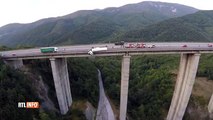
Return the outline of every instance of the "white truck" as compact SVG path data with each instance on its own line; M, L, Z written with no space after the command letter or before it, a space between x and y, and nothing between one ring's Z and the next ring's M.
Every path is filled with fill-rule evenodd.
M109 48L105 47L94 47L88 51L89 56L90 55L93 55L95 51L96 52L101 51L105 51Z

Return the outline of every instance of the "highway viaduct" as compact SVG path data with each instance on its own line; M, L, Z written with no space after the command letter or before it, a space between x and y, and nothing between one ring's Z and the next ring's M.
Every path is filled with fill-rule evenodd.
M9 51L2 52L3 56L2 57L7 64L17 69L24 65L22 60L29 59L41 59L45 58L50 60L56 92L57 97L61 114L66 114L70 105L71 107L72 101L69 79L68 74L67 63L66 58L73 57L90 57L87 51L93 47L107 46L109 50L103 51L99 51L94 54L94 56L122 56L121 79L120 104L120 120L126 120L127 105L128 99L129 74L131 56L137 55L150 54L181 54L180 61L179 70L173 95L172 100L166 120L182 120L183 117L190 98L191 93L193 88L198 67L200 56L203 53L213 53L213 47L208 47L206 43L176 43L178 44L155 43L156 48L128 48L115 46L112 44L103 44L79 46L69 46L59 47L59 51L55 53L41 53L39 48L23 50ZM210 113L213 113L213 94L208 105L208 109ZM182 47L182 44L187 44L187 47Z

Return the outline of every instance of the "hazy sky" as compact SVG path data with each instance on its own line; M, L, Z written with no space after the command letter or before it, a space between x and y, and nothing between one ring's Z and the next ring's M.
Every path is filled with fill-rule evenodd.
M98 9L102 9L108 7L118 7L126 4L135 3L141 2L146 0L0 0L0 26L2 26L9 23L26 23L33 22L40 19L44 18L62 16L68 14L69 14L78 10ZM213 10L213 1L211 0L150 0L153 1L170 2L174 3L178 3L194 7L199 9L206 10Z

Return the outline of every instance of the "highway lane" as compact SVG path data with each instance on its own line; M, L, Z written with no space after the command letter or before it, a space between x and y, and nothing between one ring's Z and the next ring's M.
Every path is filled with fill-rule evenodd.
M58 46L59 52L67 51L66 52L72 51L87 50L87 51L93 47L101 47L108 46L110 47L114 45L115 44L90 44L86 45L81 45L65 46ZM14 54L19 55L21 53L25 54L30 53L41 53L40 50L40 48L46 48L44 47L40 47L36 48L26 49L18 50L14 50L2 52L0 53L4 53L4 55L16 53ZM54 47L56 46L51 46Z
M29 56L33 57L40 56L52 56L69 55L87 55L88 51L93 47L108 47L108 49L109 50L105 51L96 52L95 55L98 54L108 54L115 53L136 52L134 53L141 52L160 52L173 51L175 52L180 51L178 52L185 51L183 52L190 51L213 51L213 47L210 47L207 45L212 44L213 46L213 43L188 43L184 42L180 43L176 42L172 43L166 43L168 42L162 43L158 43L155 42L151 43L143 43L147 45L146 46L146 48L127 48L124 47L119 45L117 46L112 43L100 44L93 44L83 45L63 46L59 46L58 48L58 52L56 53L42 53L40 52L40 48L36 48L20 50L16 50L0 52L0 56L1 54L4 59L11 58L22 58ZM125 43L124 46L128 46L130 44L142 43L143 42L132 42L130 43ZM155 47L153 48L147 48L148 45L155 45ZM188 47L183 47L183 45L185 45Z

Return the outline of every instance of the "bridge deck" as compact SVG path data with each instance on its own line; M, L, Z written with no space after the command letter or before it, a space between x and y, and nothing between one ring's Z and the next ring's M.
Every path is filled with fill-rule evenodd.
M2 56L2 58L7 60L22 59L34 59L53 58L72 57L89 57L88 51L93 47L100 47L107 46L109 50L104 51L100 51L94 52L94 56L120 56L126 54L132 55L151 54L171 54L190 53L213 53L213 47L209 47L208 45L209 43L160 43L147 43L147 45L155 44L155 48L127 48L120 46L116 46L113 44L102 44L92 45L66 46L58 47L59 51L55 53L41 53L39 48L30 49L20 50L7 51L1 52ZM187 45L187 47L183 47L182 45Z

